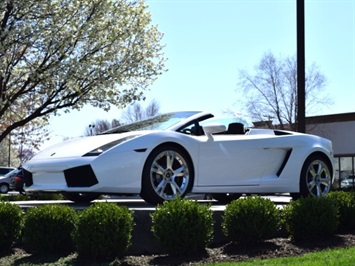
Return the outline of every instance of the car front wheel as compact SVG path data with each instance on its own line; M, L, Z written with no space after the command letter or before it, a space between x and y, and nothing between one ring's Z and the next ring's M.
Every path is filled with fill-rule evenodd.
M3 183L1 184L0 185L0 192L1 194L5 194L8 193L9 189L9 186L7 184Z
M173 145L165 145L157 148L150 154L143 168L141 197L148 203L155 205L160 204L167 200L171 200L177 197L183 198L191 189L193 178L193 170L192 163L189 156L184 149Z
M316 197L325 195L329 193L331 189L332 177L332 170L330 165L324 157L320 155L313 155L306 160L303 166L300 179L300 196L306 197L309 196L316 196Z

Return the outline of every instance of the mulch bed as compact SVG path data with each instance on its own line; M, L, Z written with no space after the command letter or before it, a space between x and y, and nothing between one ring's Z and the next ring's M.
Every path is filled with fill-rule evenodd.
M101 261L96 262L88 261L84 263L77 258L75 254L71 254L68 258L76 265L88 265L135 266L149 266L153 265L162 266L175 266L200 265L206 263L231 262L239 262L254 259L265 259L282 257L299 256L308 253L322 250L338 248L355 247L355 232L343 234L338 234L326 239L314 239L310 241L300 242L294 242L287 238L282 237L270 239L270 240L251 245L245 245L234 243L226 243L216 246L207 248L202 252L189 256L182 256L178 257L161 254L130 255L114 261L105 262ZM12 265L31 262L31 265L44 265L43 262L52 263L62 258L62 256L46 258L39 256L29 254L20 247L15 247L10 254L5 255L13 257Z
M323 250L330 248L336 248L355 247L355 234L339 234L330 238L297 243L293 242L289 239L285 238L275 238L264 242L249 246L233 243L227 243L217 247L207 248L206 251L189 257L176 257L165 255L152 255L130 256L125 257L121 260L117 260L114 265L130 266L155 265L169 265L173 266L178 265L194 265L206 263L229 262L236 262L259 258L266 259L271 258L297 256L311 252Z

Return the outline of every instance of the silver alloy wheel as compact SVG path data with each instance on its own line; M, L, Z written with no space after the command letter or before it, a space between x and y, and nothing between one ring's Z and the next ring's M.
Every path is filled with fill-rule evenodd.
M189 175L189 168L187 163L184 157L179 153L173 150L166 150L159 153L154 159L150 169L150 179L152 187L157 195L161 198L165 200L170 200L178 196L181 196L185 194L188 188L190 176Z
M309 165L307 169L306 176L306 182L308 189L309 193L313 196L320 196L328 194L330 192L332 179L331 172L328 166L323 160L317 159L312 161Z
M0 192L1 194L5 194L8 193L9 188L8 185L3 183L4 184L0 184Z

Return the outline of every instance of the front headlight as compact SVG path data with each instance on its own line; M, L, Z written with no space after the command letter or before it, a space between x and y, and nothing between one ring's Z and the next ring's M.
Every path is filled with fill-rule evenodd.
M137 136L135 135L133 136L131 136L116 140L101 146L83 155L83 157L90 156L98 156L104 152L112 148L113 147L123 143Z

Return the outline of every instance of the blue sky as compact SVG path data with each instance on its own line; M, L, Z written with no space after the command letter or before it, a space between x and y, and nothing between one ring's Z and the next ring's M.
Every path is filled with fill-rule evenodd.
M146 94L146 103L154 99L159 102L161 112L184 110L207 110L219 115L229 109L243 116L240 106L241 95L238 91L238 71L242 69L252 71L266 52L271 52L275 55L284 57L296 55L296 0L152 0L147 2L154 23L164 33L165 55L168 59L166 64L168 71L158 78ZM317 115L355 112L355 0L305 0L305 34L306 64L315 63L327 78L328 84L325 91L333 100L334 104L311 115ZM120 118L122 111L114 108L108 113L88 107L78 112L74 111L51 119L52 142L59 142L65 137L74 137L82 135L89 124L98 119L107 119Z

